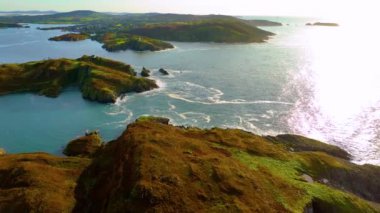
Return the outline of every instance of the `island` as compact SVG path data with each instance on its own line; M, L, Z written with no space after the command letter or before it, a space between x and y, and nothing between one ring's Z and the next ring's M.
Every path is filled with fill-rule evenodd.
M307 23L306 26L324 26L333 27L337 27L340 25L336 23L329 23L317 22L315 23Z
M0 17L0 21L6 21L12 23L28 23L51 24L75 24L72 26L54 27L46 28L38 28L41 30L61 30L67 32L74 32L75 34L69 34L53 38L51 40L59 41L66 40L72 41L78 39L78 35L90 35L91 39L103 44L103 48L110 52L117 51L131 50L138 51L157 51L174 48L170 41L189 42L205 42L228 43L259 43L266 42L269 38L275 34L258 28L253 24L248 21L231 16L215 15L194 15L172 14L147 13L145 14L127 14L115 15L90 11L73 11L65 13L57 13L49 15L31 16L18 16ZM262 20L256 20L256 24L267 25L278 25L278 23ZM80 39L85 39L86 37L81 36Z
M268 27L279 26L283 26L283 24L282 23L266 20L256 19L258 20L246 20L245 22L250 25L258 27Z
M100 133L91 132L70 142L64 151L71 157L61 157L44 153L6 154L0 156L0 212L22 212L26 209L32 212L49 212L53 209L57 212L284 212L334 212L338 213L379 212L380 167L368 165L357 165L349 162L349 154L337 147L296 135L260 136L237 129L202 129L195 127L179 127L171 125L168 118L142 117L135 122L129 125L119 138L107 143L102 143Z
M48 39L51 41L80 41L85 40L90 38L90 36L86 34L69 33L67 34L66 34L50 38Z
M14 23L0 23L0 29L5 28L24 28L24 26L20 24Z
M135 92L142 92L154 89L158 87L155 81L150 79L136 77L136 73L131 66L123 63L95 56L84 56L75 60L71 59L51 59L47 60L30 62L22 64L6 64L0 65L0 95L4 95L13 93L30 92L35 93L49 97L57 97L63 90L69 86L75 86L79 88L82 93L83 98L91 101L95 101L103 103L112 103L116 101L118 97L126 93Z

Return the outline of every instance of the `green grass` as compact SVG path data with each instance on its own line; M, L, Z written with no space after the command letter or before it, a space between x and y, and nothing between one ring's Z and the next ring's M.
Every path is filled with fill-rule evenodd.
M284 194L281 194L278 190L278 199L290 212L302 212L306 205L316 199L328 205L334 206L337 212L342 212L353 213L361 211L364 209L368 212L376 212L369 203L356 196L349 193L338 190L316 182L310 183L304 181L301 177L302 174L307 174L307 171L310 171L310 168L306 168L302 159L296 154L287 160L278 160L274 158L255 156L240 150L229 148L235 158L253 170L262 170L260 169L268 170L273 175L285 181L290 185L303 190L306 192L306 196L303 196L302 199L291 202L283 198ZM334 162L330 166L344 166L344 165Z

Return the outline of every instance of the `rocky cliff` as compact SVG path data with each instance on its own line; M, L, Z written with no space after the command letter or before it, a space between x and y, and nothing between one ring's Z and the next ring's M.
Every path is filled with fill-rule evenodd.
M90 159L73 157L62 158L44 154L21 154L0 156L0 212L24 209L47 212L238 212L380 212L379 182L380 168L368 165L360 166L348 162L349 155L341 149L299 136L290 135L273 137L264 137L236 129L207 129L176 127L169 124L167 119L159 118L143 117L128 127L119 138L97 148ZM304 141L306 145L299 146L300 141Z

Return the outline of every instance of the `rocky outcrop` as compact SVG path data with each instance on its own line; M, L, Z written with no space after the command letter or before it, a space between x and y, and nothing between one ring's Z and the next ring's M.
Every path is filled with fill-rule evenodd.
M270 138L235 129L201 129L193 127L177 127L169 124L169 118L140 117L135 123L129 125L119 138L106 144L89 158L68 157L64 158L43 154L24 154L0 156L0 212L158 212L336 212L340 213L353 212L379 212L380 199L378 195L380 183L378 179L380 168L375 166L361 166L353 164L343 158L330 155L323 151L331 152L330 148L324 149L321 142L315 141L308 143L313 148L299 147L300 140L308 139L289 135ZM292 148L298 151L290 151L291 140L298 140ZM81 145L86 144L90 139L86 139ZM86 137L94 135L89 133Z
M63 152L66 156L88 157L92 157L101 147L103 142L99 132L97 131L93 131L95 132L86 132L86 135L71 141L66 147Z
M361 194L353 195L349 189L337 188L319 181L315 174L322 167L310 163L314 158L318 159L322 152L312 152L308 151L290 152L281 144L274 143L270 140L241 130L224 130L216 128L209 130L194 128L175 127L168 124L167 120L161 123L161 118L144 117L139 119L136 123L129 125L127 130L115 141L108 144L82 175L76 192L77 202L74 212L119 212L123 211L138 212L263 212L302 212L307 209L313 212L332 212L376 212L380 210L376 206L364 200ZM323 165L327 168L336 168L339 161L341 166L351 165L349 162L323 153L322 156L328 156ZM91 186L84 184L89 180L94 180ZM372 171L380 171L380 167L374 167ZM374 189L380 184L372 182ZM375 195L375 189L367 193ZM348 169L347 174L352 172Z
M118 97L126 93L135 92L142 92L154 89L158 87L154 80L135 77L136 74L130 65L108 59L92 56L84 56L76 60L66 59L53 59L49 60L32 62L21 64L6 64L0 65L0 95L23 92L31 92L50 97L57 97L67 86L76 86L81 90L83 98L93 101L104 103L112 103L116 101Z
M271 136L267 136L266 138L274 143L285 145L286 147L289 151L300 152L310 151L317 152L323 152L328 154L332 156L338 157L346 160L350 160L351 157L349 153L342 149L336 146L331 145L312 139L297 135L282 134L284 135L279 135L275 137Z
M144 67L143 67L141 72L141 76L144 77L149 77L150 75L150 70L149 70Z

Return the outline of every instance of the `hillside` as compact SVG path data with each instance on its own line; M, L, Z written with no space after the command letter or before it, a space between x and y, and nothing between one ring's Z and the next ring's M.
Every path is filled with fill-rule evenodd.
M42 61L38 61L21 64L6 64L0 65L0 95L4 95L12 93L31 92L50 97L57 97L67 86L76 86L81 90L83 98L93 101L104 103L115 102L120 95L131 92L142 92L157 88L155 81L148 79L135 77L135 73L129 65L103 58L92 56L84 56L76 60L66 59L53 59Z
M234 43L238 43L263 42L274 34L246 24L240 21L222 20L207 20L205 21L186 22L162 24L155 24L145 25L144 27L134 28L128 31L129 33L134 34L155 38L168 41L197 42L211 42Z
M266 138L236 129L208 129L176 127L168 124L169 120L164 118L144 117L129 125L119 138L93 150L90 158L67 157L63 158L40 153L7 155L0 156L0 212L20 209L39 212L103 212L310 212L318 213L325 212L347 213L368 212L379 212L380 168L368 165L360 166L353 164L342 158L327 154L324 150L328 150L343 154L343 150L317 141L293 135ZM304 140L309 151L290 151L293 140ZM70 143L92 140L86 136Z

